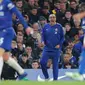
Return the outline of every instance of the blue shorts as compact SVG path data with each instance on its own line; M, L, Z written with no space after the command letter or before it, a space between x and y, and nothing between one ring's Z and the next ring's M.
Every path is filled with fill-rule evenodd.
M11 27L9 28L5 28L7 29L0 30L0 48L2 48L9 51L10 49L11 51L11 45L12 41L15 36L15 32L13 28Z

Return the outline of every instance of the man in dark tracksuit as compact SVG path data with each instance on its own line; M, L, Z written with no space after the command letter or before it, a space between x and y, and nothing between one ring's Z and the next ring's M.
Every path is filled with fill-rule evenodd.
M50 57L51 57L53 64L53 79L56 80L57 80L58 76L58 59L60 55L60 51L62 46L62 44L64 40L64 35L62 26L60 24L56 23L56 16L53 14L52 13L49 17L49 19L50 23L46 24L43 29L42 32L42 37L44 45L45 45L43 50L42 57L40 61L41 66L43 74L44 74L45 78L45 79L49 79L49 76L47 70L47 62Z

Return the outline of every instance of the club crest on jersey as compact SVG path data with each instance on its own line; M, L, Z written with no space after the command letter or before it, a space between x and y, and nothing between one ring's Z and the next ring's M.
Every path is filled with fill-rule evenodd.
M58 30L56 27L55 32L56 35L58 31Z

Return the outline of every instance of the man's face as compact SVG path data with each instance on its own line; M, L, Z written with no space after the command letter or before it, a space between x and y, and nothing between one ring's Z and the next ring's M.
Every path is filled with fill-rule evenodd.
M49 2L45 1L44 2L44 6L49 6Z
M23 62L26 63L28 59L27 56L23 56L22 59Z
M60 9L60 3L55 3L54 6L59 9Z
M23 31L23 27L24 28L22 24L18 24L17 28L19 31Z
M23 41L23 36L17 36L17 42L18 42L22 43Z
M38 31L39 26L38 23L34 23L36 24L32 24L34 25L32 26L34 31Z
M39 65L37 62L33 62L35 63L32 63L32 68L34 69L38 69Z
M27 53L31 53L32 52L32 48L31 47L27 47L26 50Z
M35 4L34 0L28 0L28 3L32 6L34 6L34 2Z
M77 4L76 2L71 2L70 5L71 8L76 8Z
M71 26L67 24L66 26L65 24L66 32L70 31L71 27Z
M50 9L43 9L43 13L46 14L48 14L49 10Z
M20 8L23 6L23 2L22 1L18 1L16 4L17 7Z
M37 13L37 9L32 9L32 11L31 11L33 15L36 15Z
M69 63L70 57L69 53L68 55L67 53L64 57L64 63Z
M70 19L72 15L71 16L71 12L66 12L65 15L66 18L69 19Z
M56 16L53 14L49 16L49 21L52 22L56 22Z
M66 10L66 4L64 3L60 3L60 10Z

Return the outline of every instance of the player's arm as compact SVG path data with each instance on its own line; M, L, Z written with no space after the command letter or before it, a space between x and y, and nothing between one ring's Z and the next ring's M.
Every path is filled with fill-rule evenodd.
M20 21L23 25L27 33L28 34L33 31L27 24L24 19L21 13L20 12L13 3L9 0L8 4L7 5L7 6L10 11L10 12L15 13L17 17L18 17Z
M80 12L74 15L73 16L74 19L79 20L80 20L85 17L85 3L82 3L80 4L78 10Z
M61 48L64 41L64 33L63 28L60 24L60 35L61 39L60 40L59 45L56 45L56 48Z
M60 26L60 37L61 35L60 44L61 48L62 46L62 45L64 41L65 37L64 39L64 31L62 26Z
M44 32L45 34L44 29L43 27L41 35L42 37L42 46L45 46L45 37Z
M73 15L73 19L79 21L83 18L85 17L85 12L83 12Z

